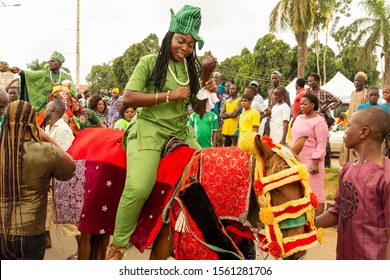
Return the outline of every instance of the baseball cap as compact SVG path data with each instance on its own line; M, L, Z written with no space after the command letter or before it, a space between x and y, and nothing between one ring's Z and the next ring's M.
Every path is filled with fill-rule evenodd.
M259 86L259 85L257 81L254 80L252 81L248 84L253 85L257 87Z

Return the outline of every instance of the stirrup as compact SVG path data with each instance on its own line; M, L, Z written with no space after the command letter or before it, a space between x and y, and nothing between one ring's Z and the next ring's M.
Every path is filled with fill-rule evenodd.
M119 247L115 245L112 243L107 249L106 256L105 260L122 260L123 256L126 252L128 248L126 247Z

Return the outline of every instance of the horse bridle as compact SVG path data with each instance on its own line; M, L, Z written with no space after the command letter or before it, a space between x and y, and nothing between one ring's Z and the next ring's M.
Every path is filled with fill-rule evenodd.
M279 144L274 144L271 139L262 137L263 143L267 144L275 154L272 156L280 156L288 164L289 168L267 176L265 176L265 163L260 160L256 160L256 170L254 186L254 190L258 197L263 196L260 214L260 219L265 226L266 235L266 239L261 242L261 249L265 251L269 251L272 256L276 258L286 258L300 251L306 250L322 242L322 237L317 229L314 225L314 209L318 207L318 200L315 194L311 190L308 180L309 176L305 165L298 162L291 151L287 148ZM277 206L273 206L271 202L271 191L292 183L300 183L304 190L304 197L289 201ZM282 230L288 228L301 226L305 226L305 233L289 237L283 237Z

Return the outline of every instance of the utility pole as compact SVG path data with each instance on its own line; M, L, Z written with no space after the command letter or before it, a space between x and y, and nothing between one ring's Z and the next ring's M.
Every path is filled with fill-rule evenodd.
M76 92L79 93L80 69L80 0L77 0L77 17L76 36L76 87Z

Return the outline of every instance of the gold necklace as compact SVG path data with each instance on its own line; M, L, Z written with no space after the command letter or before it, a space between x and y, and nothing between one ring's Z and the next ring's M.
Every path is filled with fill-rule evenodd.
M188 80L185 82L180 82L172 70L169 63L168 64L168 69L171 74L176 82L180 85L184 86L188 85L190 80L189 79L187 64L187 63L186 59L183 59L184 66Z
M50 69L50 77L51 83L54 85L58 85L61 81L62 73L60 70L60 75L58 81L59 82L54 82L52 76L52 72Z

